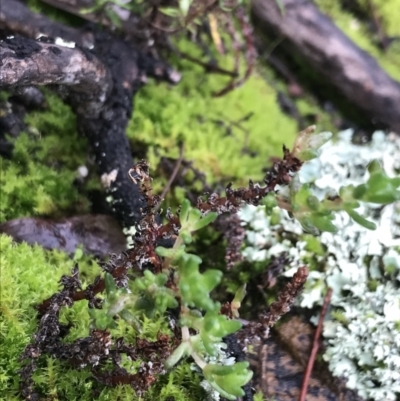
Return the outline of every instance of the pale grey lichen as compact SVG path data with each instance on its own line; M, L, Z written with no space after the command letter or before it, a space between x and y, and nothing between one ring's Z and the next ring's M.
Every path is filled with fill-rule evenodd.
M379 401L399 399L400 393L400 204L383 207L372 204L365 204L357 211L376 223L378 229L370 231L353 222L346 213L336 213L335 223L340 229L337 234L323 233L318 238L326 249L325 255L311 255L300 239L294 248L288 240L281 241L278 233L280 228L300 236L301 225L290 219L284 211L279 211L279 223L274 225L262 209L246 206L240 213L243 224L247 226L246 246L243 252L246 259L252 261L266 260L283 250L290 254L292 261L285 275L291 276L298 266L311 256L320 268L310 272L305 291L299 301L301 306L308 308L321 304L328 285L333 289L330 314L323 325L327 348L324 357L334 375L345 377L349 388L355 389L362 397ZM304 164L299 176L301 182L313 182L313 193L322 199L331 189L338 191L341 186L352 184L357 185L365 182L368 177L367 166L371 160L379 160L388 176L396 176L400 170L400 139L393 134L386 136L381 132L374 133L371 143L356 145L351 142L352 132L347 131L339 134L337 142L331 141L322 147L320 157Z

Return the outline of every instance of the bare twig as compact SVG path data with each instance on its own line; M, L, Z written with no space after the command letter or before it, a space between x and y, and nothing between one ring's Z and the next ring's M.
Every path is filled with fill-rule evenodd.
M299 401L305 401L307 393L309 381L314 364L315 360L319 347L319 339L322 331L322 327L324 319L332 294L332 290L333 289L329 288L327 293L325 296L323 305L319 319L317 328L315 332L312 349L304 376L300 393L299 397Z
M184 150L184 146L182 142L179 148L179 157L177 161L174 169L163 191L160 196L160 197L162 201L169 190L178 172L183 160ZM157 212L161 205L161 203L160 203L155 207L154 212Z
M217 73L222 75L226 75L235 78L239 75L236 71L230 71L220 67L216 64L202 61L192 56L185 52L175 50L176 54L181 57L197 64L201 66L208 72Z

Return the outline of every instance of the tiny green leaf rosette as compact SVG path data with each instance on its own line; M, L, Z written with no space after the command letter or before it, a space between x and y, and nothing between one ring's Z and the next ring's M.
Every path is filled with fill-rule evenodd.
M239 362L232 365L224 366L225 365L208 364L204 367L203 372L204 376L214 389L218 391L222 396L230 400L236 400L236 398L244 395L244 392L242 388L253 376L253 372L248 369L249 363L247 362Z
M384 171L379 162L375 160L368 165L368 169L370 176L367 182L354 188L353 194L354 198L367 202L382 204L388 204L400 200L400 190L398 189L400 186L400 177L389 178Z
M202 327L200 331L200 336L203 342L204 347L209 354L215 355L217 350L216 344L222 342L222 338L228 335L237 331L242 327L241 323L235 320L228 320L225 315L220 315L215 311L206 313L202 322Z
M221 271L213 269L206 270L203 274L199 272L199 267L201 260L198 256L190 254L185 254L181 257L179 273L180 274L179 283L179 287L183 302L189 306L194 306L200 309L207 311L214 309L214 303L210 297L209 293L220 283L223 274Z
M192 241L192 237L191 233L200 229L210 224L217 218L218 214L214 212L210 212L204 216L202 214L200 210L191 206L189 200L185 199L182 203L179 217L180 217L181 228L179 234L179 235L186 244L190 244Z

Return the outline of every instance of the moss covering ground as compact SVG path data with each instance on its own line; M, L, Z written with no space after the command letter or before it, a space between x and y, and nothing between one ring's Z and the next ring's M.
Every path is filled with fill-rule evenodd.
M37 327L37 313L34 306L58 290L58 281L63 274L69 274L76 261L68 258L64 253L56 251L45 251L39 246L32 247L25 244L15 245L9 236L0 235L1 260L1 276L0 289L1 293L0 336L0 388L1 400L13 401L22 400L18 395L19 376L16 372L22 367L19 357L30 340ZM141 399L167 401L171 396L177 401L201 399L204 395L199 385L200 377L186 364L181 365L170 374L164 377L142 398L137 397L132 389L128 386L100 389L100 394L93 399L93 392L96 387L89 371L85 369L79 371L68 367L49 357L41 357L39 361L39 368L34 377L37 390L48 400L88 401L95 399L101 401L115 400L128 401ZM88 336L89 319L87 301L81 301L62 311L60 320L64 323L71 323L73 326L65 341ZM99 266L89 258L83 257L78 260L84 286L93 280L100 272ZM146 320L140 337L154 340L159 330L166 331L166 324L162 319ZM133 336L132 329L127 333L128 327L119 326L113 334L117 337L123 336L129 340Z
M85 196L79 193L74 183L77 176L77 168L81 165L85 164L87 151L86 141L77 135L75 117L71 110L55 95L47 93L48 110L41 112L31 112L26 119L26 123L32 127L27 132L23 133L15 140L10 140L15 144L11 161L1 158L1 167L0 182L2 194L0 205L0 223L14 218L39 215L58 217L67 214L77 214L89 211L90 203ZM96 186L95 181L91 181L89 186Z

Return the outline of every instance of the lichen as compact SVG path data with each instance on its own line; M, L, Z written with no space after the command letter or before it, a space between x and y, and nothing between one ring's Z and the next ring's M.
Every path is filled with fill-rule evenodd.
M278 222L272 222L263 209L247 207L242 210L241 217L248 229L246 246L242 252L248 260L256 261L269 259L285 250L292 260L286 275L290 277L299 265L306 263L312 267L306 287L299 303L302 307L311 308L322 303L327 286L333 289L331 316L323 323L327 349L324 357L334 375L343 376L347 379L347 386L357 390L362 397L377 400L395 400L400 394L399 377L400 357L400 301L399 204L390 205L383 208L373 204L364 204L360 212L378 225L376 231L370 231L356 224L344 212L336 213L335 224L342 228L335 234L324 232L312 242L301 234L302 229L299 223L290 219L285 212L280 212ZM394 135L385 136L380 132L375 133L370 143L363 145L351 144L352 132L339 133L337 142L330 142L322 147L320 157L305 164L300 172L302 182L313 182L313 190L321 199L331 187L338 192L340 186L365 182L368 163L373 159L380 161L389 177L399 173L400 140ZM284 232L294 234L298 239L295 246L280 236L283 227Z

